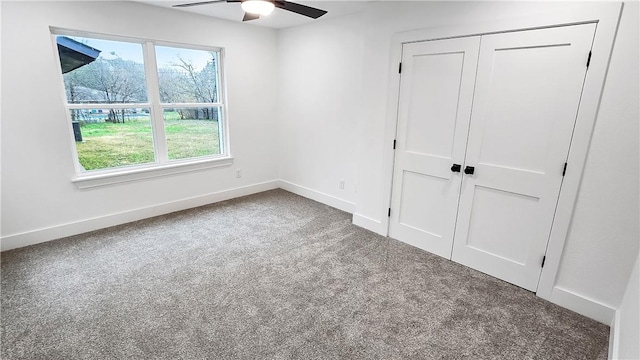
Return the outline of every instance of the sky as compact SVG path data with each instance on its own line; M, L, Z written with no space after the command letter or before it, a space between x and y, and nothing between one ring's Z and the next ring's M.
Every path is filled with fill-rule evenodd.
M74 37L68 36L73 39L101 51L100 57L107 59L111 59L116 57L116 55L123 59L143 63L143 56L142 45L137 43L132 43L104 40L92 38L78 37ZM201 70L211 58L210 52L201 50L196 50L173 47L156 46L156 60L159 68L165 67L178 62L178 56L191 62L194 66L196 70Z

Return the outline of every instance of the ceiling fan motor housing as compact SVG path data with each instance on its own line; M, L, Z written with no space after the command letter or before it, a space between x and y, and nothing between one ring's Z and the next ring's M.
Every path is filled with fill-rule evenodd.
M276 8L278 8L289 11L315 19L320 17L327 13L327 11L311 7L304 5L282 0L213 0L209 1L202 1L198 2L173 5L173 7L187 7L204 5L223 2L230 3L236 3L240 2L245 14L243 21L258 19L259 17L268 15Z

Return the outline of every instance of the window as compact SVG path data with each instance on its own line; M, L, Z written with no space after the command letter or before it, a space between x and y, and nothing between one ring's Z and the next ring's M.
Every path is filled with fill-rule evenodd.
M75 33L61 32L54 35L59 57L71 130L76 150L78 175L120 174L147 169L152 170L229 158L225 138L225 106L221 92L221 49L173 45L144 40L127 40L89 36L79 36Z
M155 46L159 87L167 144L168 158L172 160L219 154L221 153L220 140L221 126L221 106L219 102L219 84L218 67L219 61L217 52L177 48L173 47Z

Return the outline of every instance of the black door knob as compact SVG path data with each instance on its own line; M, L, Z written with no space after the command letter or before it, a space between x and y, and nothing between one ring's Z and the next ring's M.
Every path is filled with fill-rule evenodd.
M475 168L476 167L470 166L466 166L464 170L464 173L470 175L474 174Z
M453 164L451 167L451 171L454 172L460 172L461 170L461 165L459 164Z

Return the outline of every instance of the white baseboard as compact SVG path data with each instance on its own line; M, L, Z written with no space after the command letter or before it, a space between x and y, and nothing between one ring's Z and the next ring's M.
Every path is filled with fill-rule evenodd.
M613 319L610 325L610 329L609 350L608 359L610 360L619 359L619 338L620 314L617 310Z
M349 213L353 213L355 208L355 204L351 202L318 191L283 180L279 180L279 184L282 189L315 201L319 202Z
M379 234L383 236L387 236L385 228L381 222L377 220L370 218L360 214L354 213L353 216L353 224Z
M279 188L279 181L275 180L243 187L226 190L199 196L132 210L108 215L50 227L22 233L5 236L0 239L0 251L8 250L40 243L126 223L196 207Z
M545 299L560 306L568 309L595 320L609 326L614 319L616 311L613 307L588 298L566 289L556 286L553 289L550 297Z

